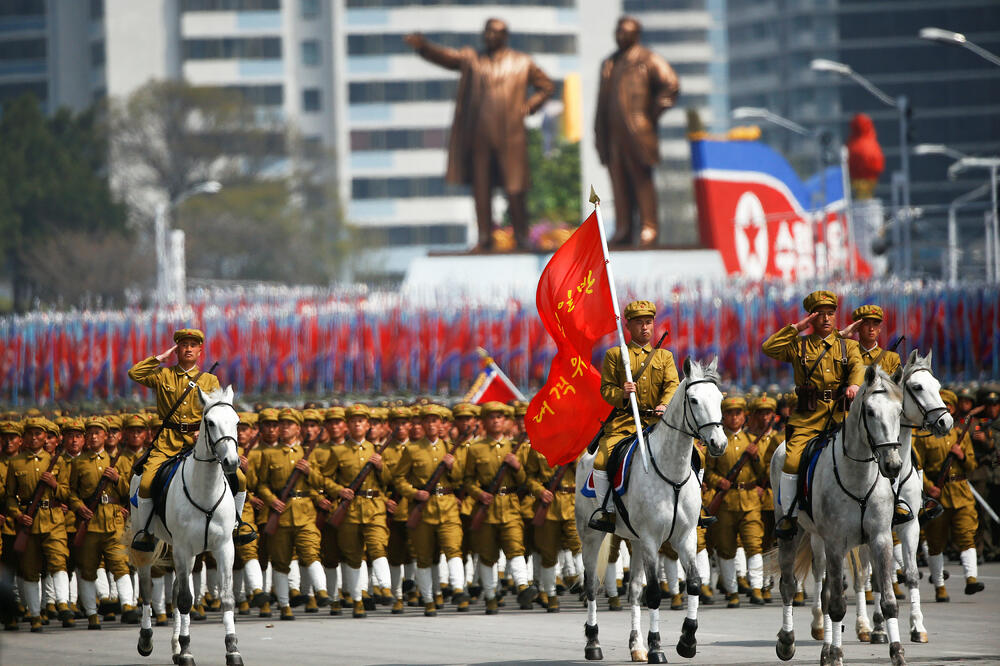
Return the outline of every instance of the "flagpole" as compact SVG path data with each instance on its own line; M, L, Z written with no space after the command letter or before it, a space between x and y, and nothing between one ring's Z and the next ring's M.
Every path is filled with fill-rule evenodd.
M590 201L595 207L599 233L612 302L626 380L629 384L633 382L629 353L625 340L621 320L620 310L616 290L600 205L600 200L591 185ZM635 425L638 445L641 455L644 471L649 472L649 456L643 436L643 428L639 413L636 392L629 393L631 409Z

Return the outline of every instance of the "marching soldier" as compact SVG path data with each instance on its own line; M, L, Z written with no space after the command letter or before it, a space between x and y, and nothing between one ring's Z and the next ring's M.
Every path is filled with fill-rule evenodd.
M423 416L424 438L409 442L403 450L393 476L393 485L408 503L423 502L424 506L421 522L408 532L417 561L416 581L425 605L425 616L436 616L435 592L433 588L431 567L436 565L439 553L443 553L446 559L453 600L460 612L468 610L469 598L463 589L465 576L462 554L462 528L459 503L456 497L456 490L460 489L464 476L464 463L449 452L448 444L440 435L443 426L442 407L429 406ZM424 489L440 464L444 464L447 471L432 490Z
M761 437L757 445L762 453L762 463L764 471L763 485L765 490L761 500L761 509L764 532L761 549L765 552L773 546L774 538L774 494L769 482L770 464L777 449L784 441L782 430L776 428L776 417L777 401L767 395L760 395L750 406L750 414L746 429L752 440ZM762 596L765 602L771 603L771 583L767 582L762 590Z
M579 539L576 529L574 502L575 496L575 476L576 462L566 463L562 478L558 486L550 491L549 486L557 473L557 469L550 466L546 458L536 450L531 449L528 454L526 473L531 494L537 501L548 505L543 525L533 526L535 543L541 560L540 582L542 591L548 597L547 612L559 612L559 601L556 591L556 576L555 567L564 544L569 544L574 555L580 553ZM527 521L531 525L533 514Z
M959 428L954 429L944 436L935 436L925 431L916 432L913 439L913 447L925 470L923 481L925 494L939 501L945 512L924 526L929 555L928 562L938 602L950 601L943 580L943 551L950 537L955 548L959 551L966 578L965 594L970 595L985 589L983 583L977 580L977 552L975 546L975 536L978 525L976 505L967 478L968 473L976 469L977 465L972 443L967 439L958 444ZM948 457L954 458L942 487L935 486ZM954 408L957 401L954 393L942 388L941 397L949 407Z
M126 466L122 468L130 470L135 462L141 457L145 450L148 438L150 434L147 422L141 414L130 414L123 421L123 448L118 458ZM125 477L130 478L130 471Z
M797 495L798 469L802 453L807 443L822 432L832 422L841 422L845 416L844 398L853 399L864 379L864 368L857 344L848 345L847 341L837 335L835 319L838 302L836 295L828 291L817 291L808 295L802 303L809 315L798 322L786 326L766 340L762 346L763 352L772 358L793 364L797 401L786 427L786 457L781 477L777 500L783 514L775 529L775 536L784 539L792 538L797 530L794 501ZM805 336L799 334L810 328L813 332Z
M628 345L629 358L634 380L642 367L647 366L637 382L626 382L620 347L613 347L606 351L603 362L601 392L605 401L616 409L615 415L608 420L595 458L593 475L596 494L601 501L600 514L591 518L589 525L592 529L613 533L615 529L614 505L608 498L609 483L607 469L609 456L618 442L635 433L634 419L630 407L630 395L635 393L644 429L662 415L679 383L672 353L664 349L653 349L650 344L653 334L656 309L651 301L634 301L625 308L624 314L631 339Z
M320 532L320 560L325 572L327 583L327 589L331 596L330 615L339 615L341 611L340 597L335 593L337 588L337 568L340 563L340 555L337 540L337 529L326 521L339 499L336 495L328 494L324 480L323 486L317 489L317 507L321 513ZM314 449L310 457L310 463L324 479L332 457L338 447L343 447L346 433L345 412L343 407L335 406L327 409L324 413L323 427L326 438L321 440Z
M68 472L74 460L82 454L85 444L85 423L83 419L75 419L68 417L60 417L60 428L62 439L62 450L61 457ZM70 580L70 591L69 600L73 599L74 584L79 589L78 580L74 580L74 573L77 568L77 548L73 547L76 531L76 521L77 517L68 503L61 506L64 514L64 523L67 534L67 544L69 551L67 562L67 570ZM75 617L82 605L75 606L70 602L70 610L74 610L74 618L61 621L64 627L70 627L75 626Z
M512 454L513 443L503 435L507 422L508 407L502 403L493 401L480 406L486 434L470 446L465 468L465 490L475 501L487 505L485 520L479 529L472 532L472 547L479 556L479 571L484 590L487 614L497 614L499 605L495 595L498 577L494 567L499 557L499 549L503 547L518 594L518 602L523 607L529 607L537 595L537 588L529 587L523 537L523 523L515 488L526 480L525 467L528 449L522 447ZM503 485L493 494L486 491L502 464L506 464L510 471Z
M17 554L13 548L18 526L6 508L7 500L10 494L6 485L7 474L10 461L19 452L22 442L23 428L19 420L7 420L0 423L0 498L3 502L4 516L0 523L0 579L12 587L16 584L13 573L19 569ZM17 620L12 616L5 621L5 630L18 630ZM16 414L8 414L7 417L16 417Z
M259 480L266 471L261 466L265 451L279 446L279 428L278 424L279 410L272 408L262 408L257 415L257 424L259 443L247 456L247 480L248 488L253 488L253 492L248 498L255 511L255 523L258 527L257 556L262 572L267 569L269 561L269 537L263 529L269 519L270 511L268 504L261 497ZM259 612L258 616L264 618L271 617L270 597L266 595L259 596L255 595Z
M158 415L165 420L174 405L192 382L207 393L221 389L216 375L198 370L197 363L203 351L204 334L198 329L181 329L174 333L174 346L161 354L147 358L134 365L128 372L130 379L154 390L156 394ZM138 527L131 546L139 551L152 552L156 541L148 531L153 509L151 487L157 470L166 459L194 446L202 415L202 406L199 397L191 391L187 394L171 417L163 424L164 428L158 440L153 442L143 467L133 525ZM237 518L241 516L246 497L246 481L242 471L237 469L236 478L229 479L236 504ZM257 537L252 533L238 533L242 522L238 521L236 541L242 544ZM170 368L160 366L176 352L178 363Z
M269 596L263 592L264 581L259 556L260 539L248 543L236 545L236 562L234 576L242 576L244 580L244 593L249 599L245 598L239 605L239 614L249 614L251 605L260 608L269 601ZM257 425L258 415L251 412L240 412L237 430L238 449L241 466L247 476L248 490L248 497L255 495L256 483L251 483L251 465L249 456L262 446ZM250 501L244 504L242 520L248 524L255 524L254 502Z
M80 580L80 603L88 619L88 629L101 629L97 605L96 577L102 557L105 568L115 579L122 604L122 623L134 623L138 621L137 611L128 602L134 595L126 554L121 539L125 524L122 508L128 501L130 466L121 458L114 464L110 453L104 449L109 436L109 427L104 417L91 417L86 420L86 452L76 458L69 465L66 492L70 506L79 518L87 520L87 531L82 544L75 554ZM90 510L87 504L96 494L102 478L107 479L98 499L96 510Z
M65 462L59 461L47 472L53 455L44 450L46 440L45 419L41 417L30 417L25 421L23 449L9 461L5 486L7 497L7 515L13 519L18 530L27 529L29 535L26 549L17 556L18 572L23 582L24 599L32 632L42 632L40 579L43 569L52 576L58 613L61 621L73 617L68 607L69 580L66 568L68 549L64 515L58 505L67 500L61 481L66 475ZM23 513L30 507L37 485L42 484L41 501L34 516Z
M748 557L748 574L751 591L749 600L753 604L764 604L761 590L763 579L762 541L764 533L761 511L765 471L761 452L743 428L746 417L746 400L741 397L727 397L722 404L722 418L728 441L725 453L717 458L709 457L705 464L705 481L719 492L725 492L716 521L709 529L719 560L721 577L728 596L728 607L737 608L740 604L737 588L735 556L738 536ZM727 477L745 453L749 460L731 483Z
M330 600L326 590L325 574L319 560L320 534L315 524L316 514L313 501L322 482L317 472L313 471L302 445L301 434L302 414L295 409L285 408L278 415L280 445L264 450L258 465L257 493L270 509L281 514L276 531L268 537L269 558L274 571L274 586L282 620L295 620L290 604L288 576L293 556L297 555L300 567L305 569L313 586L318 607L328 605ZM301 472L287 499L281 500L280 495L295 470Z
M394 600L391 612L396 615L404 612L403 591L404 566L412 562L408 532L406 526L409 509L408 504L394 480L392 487L388 489L390 497L397 503L388 517L389 539L387 549L387 559L390 567L391 589ZM409 441L411 410L404 406L396 406L389 409L388 422L390 429L389 441L382 454L383 460L393 478Z
M361 565L367 551L378 586L384 590L392 584L386 553L389 535L386 520L386 504L383 484L389 481L381 456L376 452L373 444L366 439L369 423L370 408L362 404L355 404L345 409L348 437L344 444L333 449L327 465L322 471L324 485L327 496L351 501L350 507L344 520L338 528L337 539L342 565L343 589L347 591L353 603L353 618L364 618L366 614L362 597ZM356 493L349 487L368 461L374 465L375 473L368 474Z

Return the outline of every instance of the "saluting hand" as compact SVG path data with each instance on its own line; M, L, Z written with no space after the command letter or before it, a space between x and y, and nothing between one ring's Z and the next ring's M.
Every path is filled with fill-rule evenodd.
M161 363L165 362L177 349L177 345L176 344L166 351L154 357Z
M806 317L793 325L797 330L797 331L801 332L811 327L816 318L819 316L819 312L815 312L810 314Z
M421 49L426 43L426 39L422 33L414 32L404 36L403 39L406 44L415 49Z
M845 338L849 337L853 335L864 320L860 319L847 326L846 328L839 331L840 336Z

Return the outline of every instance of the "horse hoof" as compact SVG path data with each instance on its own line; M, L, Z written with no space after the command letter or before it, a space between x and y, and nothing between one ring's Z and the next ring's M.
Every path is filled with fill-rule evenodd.
M181 655L178 660L178 666L196 666L193 656L187 655Z
M859 632L857 636L859 641L860 642L867 643L871 642L871 636L870 632Z
M665 654L661 651L658 650L649 652L648 657L648 663L653 664L663 664L668 663Z
M906 663L905 658L905 652L900 643L894 642L890 647L890 655L892 666L905 666Z
M888 639L886 631L874 630L870 637L870 643L875 644L888 644Z
M647 662L647 652L644 650L635 649L630 651L631 661L634 662Z
M689 642L685 641L683 636L678 642L676 646L676 651L679 656L689 659L694 657L697 651L697 642L693 639Z
M920 632L916 630L912 630L910 636L911 642L918 643L928 643L928 634L925 632Z
M775 648L776 654L780 660L785 661L791 660L795 653L795 640L793 631L785 631L783 629L779 631Z
M137 651L141 656L146 657L152 653L153 647L153 641L152 643L153 633L151 629L140 629L140 634L137 646Z
M820 666L831 666L832 662L832 645L824 644L821 650L820 662Z
M585 647L585 659L589 661L597 661L603 659L603 653L601 648L599 646L595 647Z
M227 666L243 666L244 663L240 654L238 653L230 653L226 655L226 662Z
M831 666L843 666L843 653L842 648L838 647L831 647L829 654L829 658Z
M825 633L824 629L821 625L820 627L811 627L811 635L814 640L822 641L825 637Z

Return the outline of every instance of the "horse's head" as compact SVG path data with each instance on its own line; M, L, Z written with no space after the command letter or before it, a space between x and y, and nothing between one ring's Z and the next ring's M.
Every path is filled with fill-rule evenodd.
M887 478L894 479L900 472L902 465L899 436L903 398L901 388L877 366L872 365L867 368L865 375L865 382L855 398L864 437L881 474Z
M940 395L940 383L931 371L932 351L922 358L915 348L910 354L905 365L893 379L903 388L903 416L907 425L929 430L936 436L946 435L953 427L953 419Z
M203 412L201 432L211 452L221 464L226 475L235 473L239 465L239 457L237 447L237 429L239 417L232 403L234 392L231 386L207 394L198 388L203 406Z
M718 385L720 379L717 368L718 359L714 358L710 364L703 366L699 362L688 358L684 364L685 380L681 387L683 391L685 427L706 444L708 454L714 457L721 456L725 451L728 441L722 426L721 404L723 397Z

